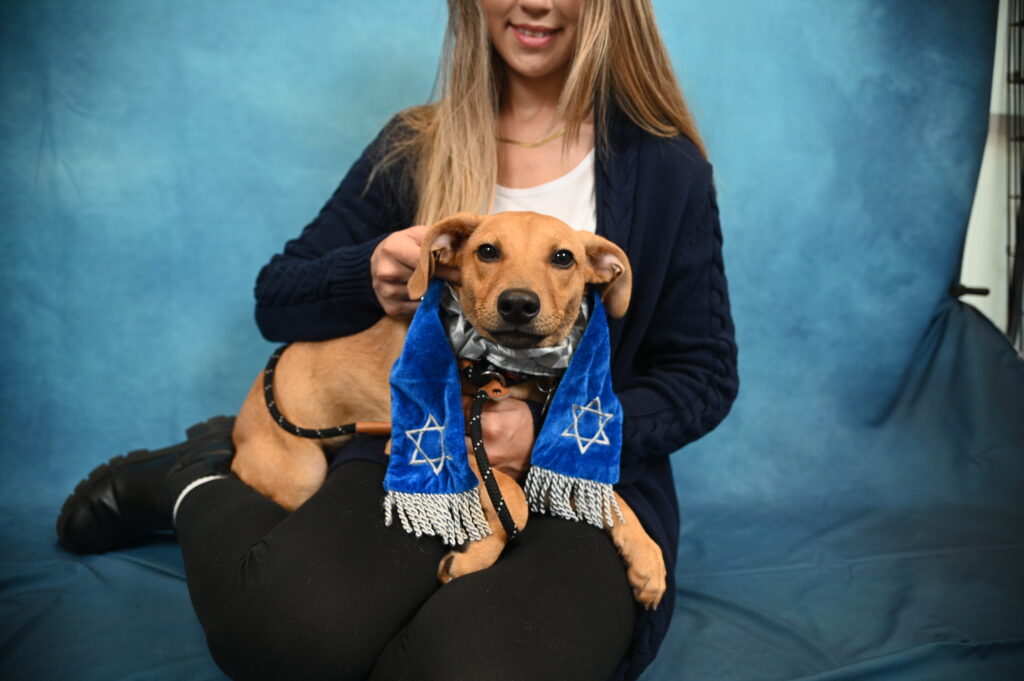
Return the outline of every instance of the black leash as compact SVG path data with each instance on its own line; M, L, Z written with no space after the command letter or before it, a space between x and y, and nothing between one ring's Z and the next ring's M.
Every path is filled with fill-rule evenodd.
M286 431L300 437L312 439L324 439L356 433L357 423L345 424L324 429L310 429L300 427L286 419L277 407L273 391L273 378L276 366L282 354L289 347L287 344L278 348L271 356L264 370L264 395L266 404L273 419Z
M470 437L473 451L487 492L511 545L518 542L520 533L504 500L487 456L483 440L482 415L485 402L489 399L497 400L507 396L509 384L514 385L527 381L528 376L506 372L483 360L465 366L462 373L470 383L478 387L470 412ZM302 428L286 419L277 406L273 390L273 378L278 361L288 346L287 344L278 348L271 356L264 370L264 394L266 405L272 417L285 431L300 437L312 439L325 439L356 433L360 424L350 423L323 429Z
M504 370L485 359L481 359L474 362L465 361L461 374L468 382L478 388L471 405L469 420L471 446L486 490L503 528L508 536L509 544L516 544L520 538L520 532L514 521L502 495L487 455L483 439L482 424L482 413L487 400L500 400L507 396L509 388L529 380L530 376Z
M486 401L493 398L482 388L474 397L470 412L470 435L473 452L486 490L503 528L508 536L509 544L516 544L519 539L519 530L514 521L502 495L498 484L495 478L484 446L482 428L482 412Z

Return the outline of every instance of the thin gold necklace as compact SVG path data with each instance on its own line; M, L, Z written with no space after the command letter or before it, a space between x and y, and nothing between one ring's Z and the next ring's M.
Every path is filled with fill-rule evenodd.
M567 128L563 128L562 130L536 142L524 142L498 136L496 140L502 143L513 144L525 148L534 148L542 146L560 137L565 134Z

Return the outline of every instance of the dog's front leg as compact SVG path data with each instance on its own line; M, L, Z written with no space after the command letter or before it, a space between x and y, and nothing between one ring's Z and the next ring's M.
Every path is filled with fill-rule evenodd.
M476 476L480 481L479 492L486 519L491 530L491 535L479 540L468 543L463 548L452 551L442 558L438 570L438 579L445 584L455 578L487 568L494 564L508 543L508 536L503 527L482 481L480 472L474 457L470 456L469 461ZM525 527L528 519L528 507L523 489L508 475L492 468L492 472L515 524L521 530Z
M613 521L613 525L607 529L627 568L627 577L633 591L635 599L647 609L655 609L661 601L666 589L666 567L661 549L646 532L634 512L619 494L614 494L625 522Z

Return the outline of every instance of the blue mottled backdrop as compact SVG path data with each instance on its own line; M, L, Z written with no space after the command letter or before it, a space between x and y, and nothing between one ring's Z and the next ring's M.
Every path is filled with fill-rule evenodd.
M715 162L741 363L741 396L720 429L674 456L684 519L676 619L668 642L647 679L1007 679L1024 677L1024 510L1024 365L993 327L946 292L954 281L986 131L997 3L968 0L722 1L656 0L660 25ZM0 478L0 675L11 678L219 678L189 608L175 545L166 542L99 557L72 558L56 550L51 528L61 501L79 478L114 453L175 442L185 426L216 413L234 412L269 350L252 321L252 286L259 267L312 218L365 144L394 111L430 97L445 15L441 3L413 0L380 2L136 0L37 0L0 4Z

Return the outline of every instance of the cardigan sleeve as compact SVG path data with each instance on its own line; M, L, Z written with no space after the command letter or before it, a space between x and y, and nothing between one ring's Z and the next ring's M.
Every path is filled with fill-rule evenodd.
M738 390L737 352L722 253L722 236L717 202L710 167L706 166L684 207L660 294L635 362L636 369L633 379L618 393L624 412L622 461L626 464L649 456L668 454L701 437L716 427L729 411Z
M394 119L367 148L345 176L340 185L315 219L259 272L255 287L257 325L267 340L283 342L323 340L357 333L375 323L384 314L372 289L369 260L378 243L392 231L410 226L412 202L399 163L389 167L368 184L372 170L395 126Z

